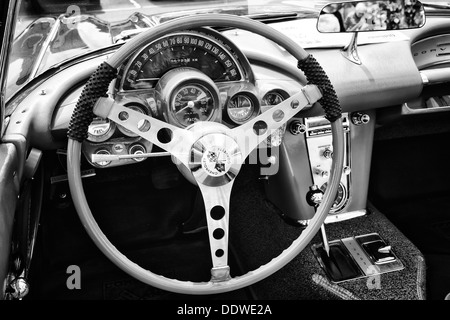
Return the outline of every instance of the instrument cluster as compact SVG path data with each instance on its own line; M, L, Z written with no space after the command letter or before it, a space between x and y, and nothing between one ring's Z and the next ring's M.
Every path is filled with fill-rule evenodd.
M245 56L237 47L218 32L208 28L187 30L167 35L144 46L128 59L120 69L114 85L115 99L129 108L185 129L198 121L211 121L220 122L230 127L235 127L247 122L290 96L289 92L295 91L290 84L286 90L277 87L277 79L265 80L256 80L249 62ZM126 129L106 119L95 118L89 127L84 150L86 154L116 155L151 152L152 145ZM282 127L267 139L266 146L279 146L283 138L285 127ZM105 161L92 164L101 167L119 165L142 160L146 158L130 158L125 161Z

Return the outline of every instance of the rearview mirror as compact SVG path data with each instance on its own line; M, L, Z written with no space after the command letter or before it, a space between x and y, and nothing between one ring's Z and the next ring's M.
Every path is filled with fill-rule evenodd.
M413 0L384 0L382 1L369 1L341 2L331 3L325 6L321 11L318 20L317 27L318 31L323 33L344 32L379 31L409 29L422 27L425 23L425 13L423 5L419 1Z

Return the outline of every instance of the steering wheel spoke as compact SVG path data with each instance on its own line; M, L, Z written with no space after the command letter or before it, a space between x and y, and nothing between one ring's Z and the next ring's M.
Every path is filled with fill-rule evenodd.
M172 125L126 107L111 98L99 98L93 110L94 114L103 118L107 118L136 134L173 155L186 166L188 165L189 150L196 138L194 134L188 130L182 129Z
M228 265L229 214L229 205L233 181L219 187L213 187L200 184L199 185L203 197L205 208L212 262L211 277L211 281L216 282L225 281L230 279L230 269Z
M301 91L280 103L274 106L265 112L244 124L229 131L228 133L232 138L236 140L241 150L244 159L262 142L266 140L268 136L283 125L305 107L310 106L322 97L322 95L319 89L316 85L307 85L301 89Z

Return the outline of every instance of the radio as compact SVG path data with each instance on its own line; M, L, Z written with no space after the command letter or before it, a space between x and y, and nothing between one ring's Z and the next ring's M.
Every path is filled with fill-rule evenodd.
M319 187L322 191L325 191L329 179L332 161L333 153L331 126L330 122L323 116L304 118L304 129L313 183ZM334 202L331 208L330 214L337 214L343 211L349 198L351 183L350 146L349 132L350 132L349 118L347 113L342 115L342 119L344 134L344 168L337 194Z

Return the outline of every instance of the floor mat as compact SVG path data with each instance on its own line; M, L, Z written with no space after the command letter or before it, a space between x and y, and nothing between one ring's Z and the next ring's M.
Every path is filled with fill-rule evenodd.
M427 299L434 300L443 300L446 294L450 292L450 197L446 196L440 196L432 197L428 196L417 199L402 202L388 207L383 211L390 220L415 244L424 255L427 268Z
M418 199L400 202L396 205L392 205L382 210L390 220L394 222L401 231L425 254L450 254L450 197L444 196L439 197L422 197Z
M218 299L253 300L249 287L229 293L208 296L202 295L187 295L173 293L150 286L132 277L111 263L99 250L96 254L91 254L90 258L77 265L80 271L80 288L68 288L67 282L72 273L68 273L68 264L44 265L45 273L40 273L32 278L30 299L83 300L191 300L197 299L208 300ZM181 280L198 282L209 281L210 277L211 259L209 255L209 246L207 236L203 231L197 234L189 235L177 241L163 244L149 248L141 248L125 253L128 258L142 267L155 273L166 277ZM240 274L238 264L230 251L230 269L236 274ZM183 246L179 246L182 241Z

